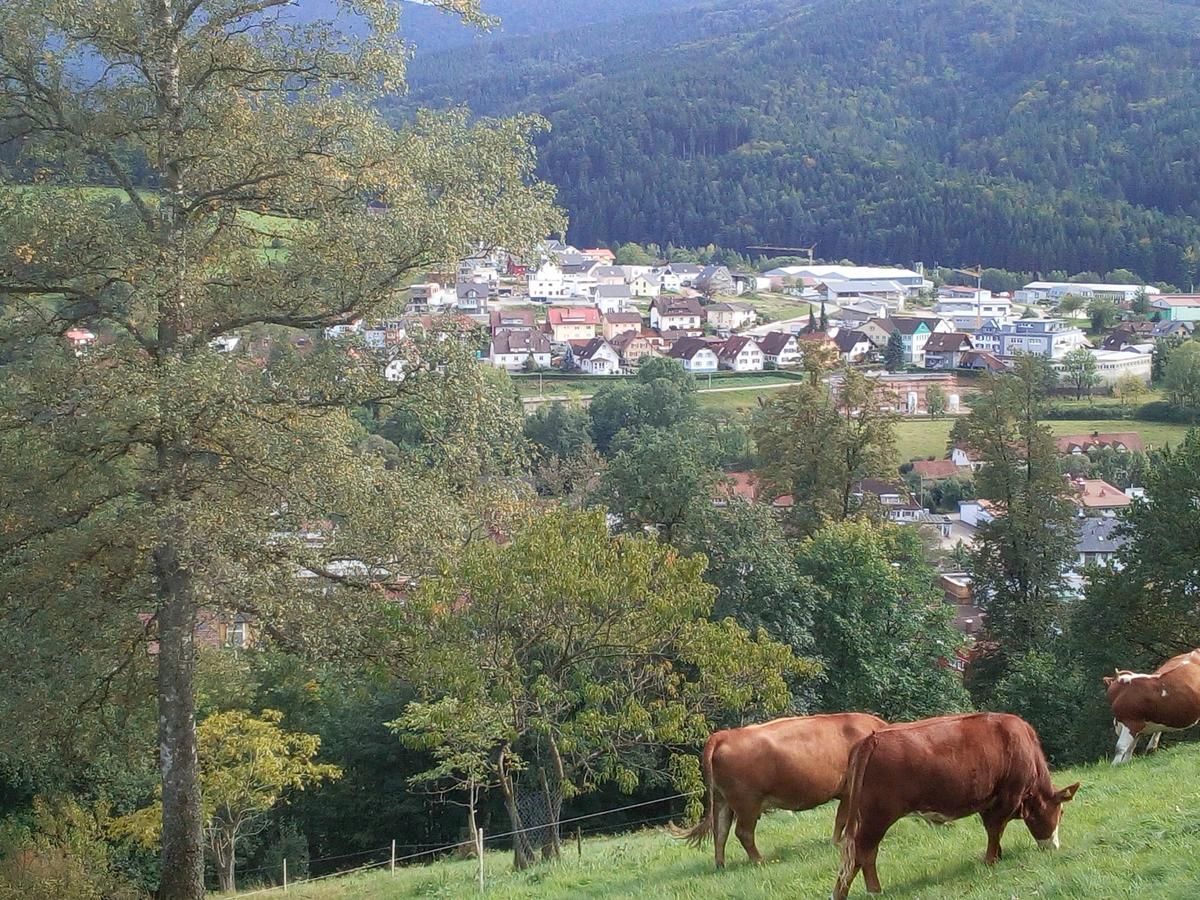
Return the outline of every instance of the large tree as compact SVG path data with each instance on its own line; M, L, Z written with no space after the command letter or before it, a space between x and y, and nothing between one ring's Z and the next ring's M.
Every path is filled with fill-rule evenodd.
M434 473L384 469L376 456L356 454L357 427L345 411L362 403L446 385L448 340L412 348L400 386L382 379L382 361L364 349L320 344L320 330L388 309L407 274L483 245L527 246L558 225L550 190L532 181L531 121L469 123L464 114L421 115L399 131L384 124L374 102L402 85L404 54L393 5L383 0L336 0L340 23L297 18L288 0L11 0L0 9L0 122L19 153L17 169L38 183L0 193L0 326L2 330L0 591L5 637L17 646L36 634L37 656L4 652L23 665L6 673L1 693L18 721L31 719L45 690L36 676L55 676L64 720L122 693L119 684L146 667L146 640L153 636L162 790L162 897L197 898L203 894L202 812L194 710L195 632L206 617L234 610L259 620L263 633L321 651L338 647L340 637L378 633L366 623L391 581L419 570L458 524ZM284 356L266 371L253 357L217 353L211 341L260 324L307 335L305 355ZM98 337L88 353L65 353L62 343L84 328ZM442 0L438 5L475 15L474 0Z
M984 463L975 480L976 495L992 502L995 518L978 529L972 565L973 593L986 614L986 631L999 649L993 656L997 663L1028 650L1044 649L1064 625L1065 571L1074 554L1076 530L1070 484L1061 475L1053 433L1041 419L1045 406L1045 361L1039 357L1020 356L1012 372L986 378L972 400L972 412L955 423L950 439L966 444Z
M1085 392L1090 396L1092 389L1100 383L1101 379L1097 372L1097 364L1095 355L1087 348L1081 347L1066 353L1062 360L1062 380L1075 390L1077 400L1082 398Z

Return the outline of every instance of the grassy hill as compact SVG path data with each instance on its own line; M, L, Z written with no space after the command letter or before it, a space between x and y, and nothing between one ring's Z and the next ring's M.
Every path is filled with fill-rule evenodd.
M1200 890L1200 746L1181 746L1117 769L1101 764L1055 773L1057 785L1081 779L1083 787L1064 815L1061 830L1063 849L1056 853L1039 851L1022 823L1013 823L1006 834L1004 859L992 870L981 862L987 839L976 817L940 829L909 818L895 825L880 848L879 869L886 898L1191 898ZM828 896L836 874L839 854L828 842L834 810L829 806L802 814L770 813L759 826L758 844L768 861L760 868L752 867L731 835L730 865L724 873L714 872L711 848L691 849L659 830L584 840L581 858L572 847L561 862L514 874L508 853L487 853L485 898L522 898L656 897L670 898L807 898ZM475 861L460 861L399 869L395 874L371 873L293 887L287 896L309 900L385 900L389 898L478 896ZM852 896L867 897L860 879Z

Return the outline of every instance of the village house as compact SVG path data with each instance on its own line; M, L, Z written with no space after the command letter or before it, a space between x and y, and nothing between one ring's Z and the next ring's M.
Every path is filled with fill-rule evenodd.
M669 297L658 297L652 303L650 309L650 325L663 331L672 330L680 330L692 333L702 332L705 315L703 308L695 298Z
M960 519L963 524L976 528L994 521L1000 514L1000 508L992 501L984 499L959 501L959 509Z
M1132 502L1130 496L1120 489L1101 479L1088 479L1079 478L1070 480L1075 492L1072 498L1079 510L1081 516L1115 516L1119 510L1129 506Z
M658 298L663 290L661 282L658 277L648 273L634 275L629 281L629 286L632 296L642 298Z
M939 297L933 308L935 314L948 320L956 330L969 331L981 328L987 320L995 320L1000 326L1013 321L1012 302L1007 296L1000 295L994 296L987 290L954 286L945 286L939 290Z
M620 312L630 307L632 296L629 286L623 282L619 284L599 284L592 293L593 301L601 313Z
M754 308L747 303L734 301L711 304L704 308L708 322L717 330L723 332L733 332L754 324L757 318L757 314Z
M661 340L656 333L652 332L647 333L641 330L623 331L609 340L610 345L620 354L626 368L634 368L645 359L655 356L661 355L658 349Z
M718 369L718 357L713 345L703 340L691 336L678 339L671 348L668 355L681 361L685 370L692 372L711 372Z
M1102 433L1097 431L1090 434L1064 435L1056 438L1056 446L1060 454L1069 455L1085 454L1093 450L1110 448L1121 452L1142 452L1145 448L1144 442L1139 432L1122 432Z
M456 287L456 308L461 312L468 314L483 314L488 311L491 294L491 289L488 282L472 281L470 282L457 282Z
M555 262L545 259L529 277L527 289L530 300L541 302L550 302L567 297L562 270Z
M1082 330L1060 319L1048 318L1021 319L999 326L997 355L1004 357L1015 356L1023 353L1058 360L1073 350L1087 346L1086 338ZM983 349L991 349L984 346L977 339L975 343ZM992 330L985 325L985 330Z
M1007 364L993 353L981 350L971 350L961 354L958 367L963 369L1001 373L1008 369Z
M840 328L834 338L841 359L846 363L854 363L867 358L874 350L873 344L861 331L844 328Z
M640 312L635 311L614 311L603 314L602 331L604 337L610 342L619 335L628 332L637 332L641 330L643 322Z
M1128 543L1129 538L1118 534L1120 520L1114 517L1088 517L1079 522L1079 530L1076 542L1076 569L1081 570L1091 566L1107 567L1114 564L1117 553Z
M732 336L719 346L718 354L719 366L737 372L762 371L764 364L764 358L760 346L752 338L745 336Z
M924 367L924 349L931 335L937 332L946 333L954 330L944 319L912 316L895 316L887 319L869 321L859 329L871 339L873 344L879 347L879 334L887 335L882 339L884 349L892 333L899 332L904 350L904 360L906 364L918 367Z
M903 311L907 294L906 289L896 281L885 280L867 281L850 281L830 280L819 285L817 289L824 299L839 306L845 303L853 303L863 299L871 299L883 304L886 309L897 312Z
M409 287L406 309L407 312L420 314L439 311L454 306L457 301L456 291L450 290L438 283L432 282L416 284Z
M718 265L710 265L703 268L701 272L696 278L692 286L697 290L710 297L720 295L733 295L736 289L732 275L727 267Z
M929 336L924 346L925 367L931 369L954 369L958 368L964 353L975 349L969 335L958 332L945 333L939 332Z
M660 279L663 291L677 292L686 287L693 287L705 268L699 264L685 263L669 263L668 265L654 270Z
M604 265L611 266L617 261L613 251L605 248L589 248L579 251L581 255L594 259Z
M949 457L959 468L966 471L975 472L982 468L984 462L977 455L964 444L960 442L955 444L951 449Z
M586 374L599 376L619 374L621 369L621 355L602 337L594 337L581 349L574 353L575 360L581 371Z
M531 358L534 365L538 368L549 368L551 361L551 347L549 338L542 331L501 331L493 336L489 346L488 361L494 366L512 371L520 371L527 366Z
M916 524L922 522L928 515L925 509L913 499L903 487L876 479L869 478L861 480L854 486L852 496L865 508L878 510L890 521L900 524Z
M489 325L492 334L502 331L523 331L534 330L537 324L535 318L534 310L527 308L506 308L494 309L490 312Z
M777 368L786 368L800 365L802 358L795 334L788 332L772 331L756 339L763 354L764 363L768 363Z
M937 482L962 475L965 470L950 459L935 459L931 460L917 460L912 465L912 472L918 476L922 482Z
M600 286L607 285L627 285L627 279L625 270L621 266L601 264L592 269L592 275Z
M600 325L600 313L595 307L586 306L561 306L547 309L547 329L553 342L560 344L575 340L587 341L596 336Z

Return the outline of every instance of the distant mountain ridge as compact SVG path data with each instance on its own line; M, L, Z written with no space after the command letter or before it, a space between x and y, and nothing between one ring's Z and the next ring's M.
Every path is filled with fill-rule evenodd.
M743 247L755 243L817 245L820 256L900 261L982 262L1017 269L1105 270L1120 266L1186 286L1200 277L1200 40L1200 14L1195 3L1154 0L1134 6L1109 0L814 0L681 0L673 4L626 3L620 15L601 25L562 17L540 29L526 18L508 35L415 57L410 103L466 102L482 114L541 111L555 127L542 144L542 174L557 183L572 218L571 238L586 243L634 240Z

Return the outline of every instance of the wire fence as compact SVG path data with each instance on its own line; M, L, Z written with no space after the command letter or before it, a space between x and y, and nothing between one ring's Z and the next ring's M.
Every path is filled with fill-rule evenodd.
M292 888L330 879L347 876L387 866L394 869L397 865L471 846L473 842L469 839L441 845L400 844L394 843L386 847L333 856L308 859L309 864L347 859L377 853L389 852L388 858L322 875L290 881L286 880L286 864L284 883L239 893L239 898L277 892L285 892ZM559 827L618 814L645 807L696 796L704 792L697 790L557 820L555 824ZM535 832L546 832L546 823L483 836L482 844ZM627 828L664 821L674 817L674 812L620 823L620 827ZM580 827L575 830L579 836L596 833L610 827L602 824L584 829ZM428 847L413 853L395 855L398 848ZM277 867L269 866L251 870L243 870L241 874L270 870ZM481 859L480 870L481 884L483 871Z

